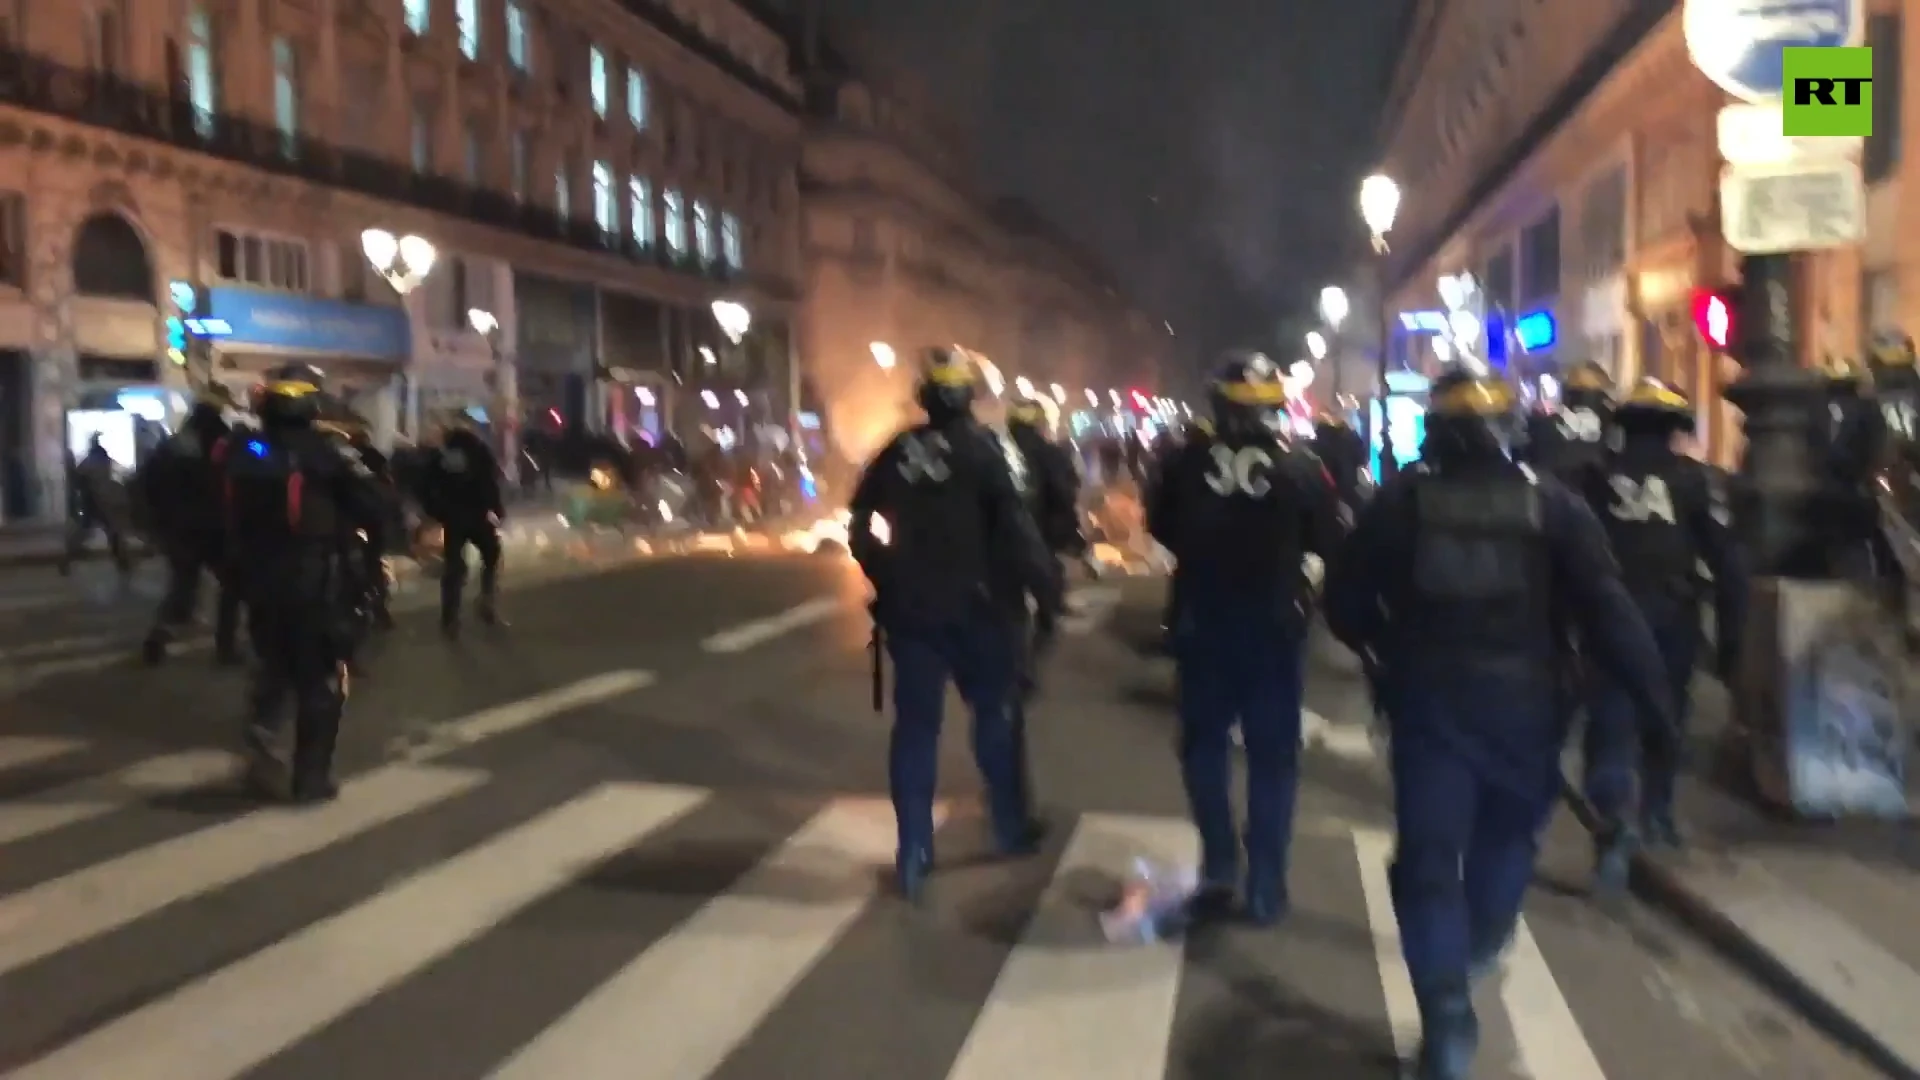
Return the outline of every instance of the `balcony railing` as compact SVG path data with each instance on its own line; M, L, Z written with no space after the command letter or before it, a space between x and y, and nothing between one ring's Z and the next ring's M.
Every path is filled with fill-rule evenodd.
M36 55L0 49L0 104L200 153L262 170L460 218L582 250L620 256L631 262L718 281L736 280L738 273L718 263L704 267L694 260L671 257L660 244L644 250L606 231L590 219L564 218L550 210L445 176L422 174L385 158L346 149L231 114L201 112L185 97L161 93L143 84L97 72L72 68Z

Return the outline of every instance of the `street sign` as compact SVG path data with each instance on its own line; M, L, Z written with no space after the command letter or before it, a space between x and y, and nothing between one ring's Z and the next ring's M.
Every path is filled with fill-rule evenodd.
M1787 47L1843 47L1860 45L1864 39L1864 0L1684 0L1683 31L1692 61L1707 77L1735 97L1753 103L1779 100L1784 92L1783 49Z
M1717 117L1717 138L1720 154L1729 164L1737 166L1758 166L1860 160L1864 151L1864 138L1837 136L1806 136L1792 137L1784 135L1781 105L1777 103L1733 103L1722 108Z
M1721 178L1722 229L1729 245L1743 254L1756 255L1827 249L1858 243L1864 238L1866 219L1866 191L1860 165L1852 160L1757 166L1728 166Z

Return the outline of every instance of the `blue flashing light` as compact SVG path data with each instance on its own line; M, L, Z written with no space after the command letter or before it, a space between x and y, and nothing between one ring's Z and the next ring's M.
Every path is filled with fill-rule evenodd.
M258 458L266 458L268 451L267 445L262 441L257 439L248 441L247 446L249 453Z
M1524 352L1537 352L1552 348L1557 340L1557 324L1552 314L1544 309L1521 315L1515 322L1513 327L1514 337Z
M187 329L182 319L170 315L165 319L168 336L168 348L175 350L184 350L187 343Z
M1490 367L1504 371L1508 367L1509 355L1507 330L1503 317L1497 313L1488 315L1484 328L1487 358Z

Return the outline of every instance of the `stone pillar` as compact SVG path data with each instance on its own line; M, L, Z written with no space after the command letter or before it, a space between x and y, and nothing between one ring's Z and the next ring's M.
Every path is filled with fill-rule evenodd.
M308 133L330 143L339 144L342 109L340 60L338 44L338 0L318 0L318 47L310 77L305 79L308 95L306 125Z
M261 0L237 0L236 30L231 40L221 43L221 57L224 69L222 107L226 110L263 123L272 120L272 95L261 76L271 59L261 9ZM216 24L216 36L222 27Z

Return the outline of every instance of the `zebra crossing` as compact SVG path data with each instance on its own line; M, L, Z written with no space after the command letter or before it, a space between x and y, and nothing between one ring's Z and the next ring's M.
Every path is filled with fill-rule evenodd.
M0 736L0 870L0 1076L12 1080L336 1080L340 1076L514 1080L753 1080L770 1076L881 1076L910 1080L1088 1076L1191 1080L1269 1075L1276 1061L1254 1058L1226 1070L1193 1047L1223 1023L1268 1030L1267 1041L1332 1042L1330 1076L1387 1076L1418 1035L1384 875L1391 837L1375 828L1330 820L1306 823L1295 848L1295 919L1275 932L1230 931L1225 953L1207 938L1124 947L1103 940L1096 919L1139 859L1190 867L1198 855L1192 830L1182 819L1085 812L1060 821L1040 857L1010 863L987 859L978 812L962 802L941 807L941 874L925 906L909 910L885 887L894 841L890 806L867 796L714 790L578 770L469 768L449 749L350 777L338 802L312 808L257 807L221 793L234 763L211 752L167 753L89 777L56 768L85 749L55 738ZM1618 1032L1586 1030L1577 981L1560 978L1542 942L1573 930L1552 922L1522 929L1502 977L1484 990L1485 1079L1607 1080L1600 1053ZM630 678L475 717L477 739L637 686ZM1246 1006L1247 982L1298 998L1300 1015L1281 1019ZM1353 1028L1341 1039L1302 1018L1310 1008Z

